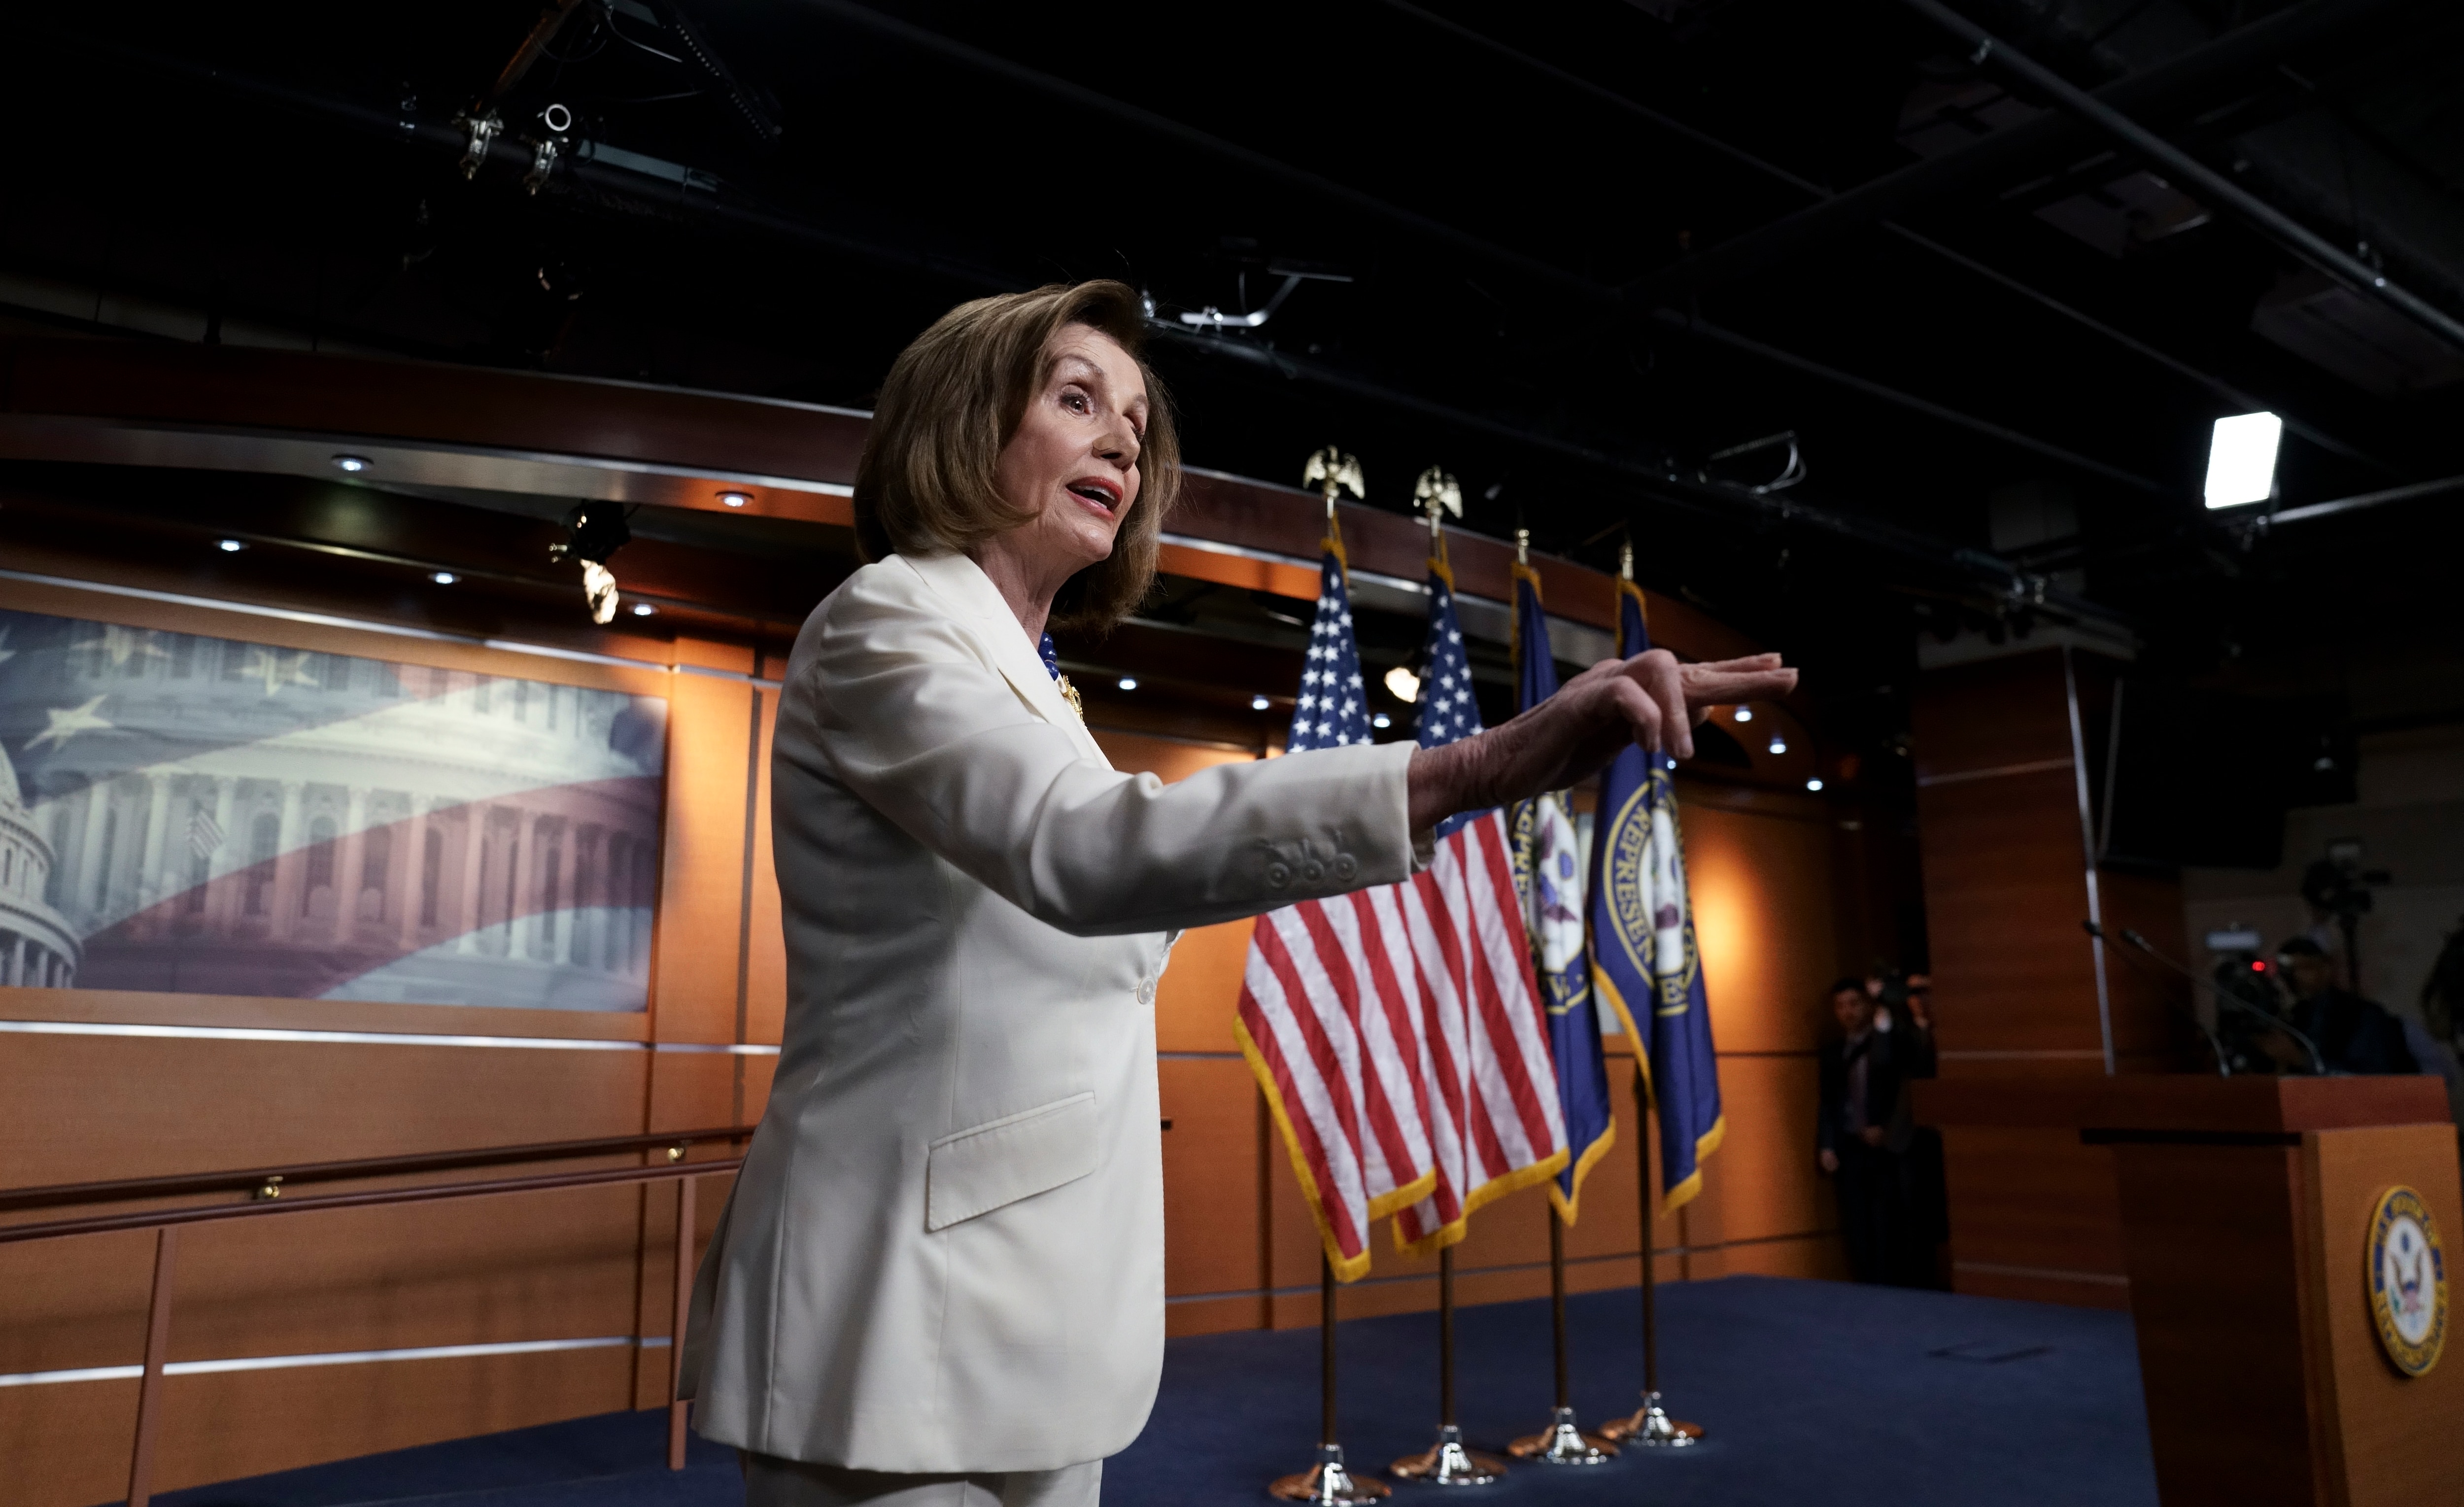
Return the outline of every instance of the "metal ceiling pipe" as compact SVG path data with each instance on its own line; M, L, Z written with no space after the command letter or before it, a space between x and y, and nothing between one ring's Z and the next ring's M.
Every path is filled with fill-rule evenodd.
M1626 284L1621 293L1645 306L1676 300L1782 262L1817 245L1876 224L1895 214L1985 181L2019 179L2041 164L2057 162L2095 137L2083 121L2054 111L1985 137L1963 148L1918 162L1710 248ZM2255 21L2176 57L2111 82L2095 91L2094 99L2112 110L2145 112L2269 68L2320 47L2393 9L2410 7L2420 0L2312 0L2307 4Z
M1414 395L1246 342L1230 341L1161 324L1151 326L1156 338L1180 348L1234 360L1296 380L1527 449L1541 451L1624 479L1657 502L1727 522L1780 522L1803 525L1928 569L1997 603L2024 600L2031 609L2066 621L2127 627L2127 620L2109 608L2053 586L2004 560L1909 529L1796 500L1705 481Z
M2029 87L2163 168L2176 182L2232 213L2303 260L2365 297L2375 298L2459 352L2464 352L2464 322L2404 288L2101 100L2079 89L1937 0L1902 0L1906 6L1976 47L1978 59L1994 62Z
M2285 411L2282 404L2250 394L2224 378L2199 368L2028 283L1896 222L1883 219L1880 227L1908 244L2021 298L2188 380L2244 410L2278 411L2288 431L2331 453L2394 474L2395 466ZM1592 80L1404 0L1379 0L1386 7L1642 120L1683 140L1818 200L1837 199L1840 193Z

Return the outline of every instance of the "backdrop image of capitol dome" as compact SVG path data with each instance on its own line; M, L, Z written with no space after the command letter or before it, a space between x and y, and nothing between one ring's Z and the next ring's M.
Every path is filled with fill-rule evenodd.
M609 1011L645 1009L665 762L667 703L652 697L0 609L0 985Z

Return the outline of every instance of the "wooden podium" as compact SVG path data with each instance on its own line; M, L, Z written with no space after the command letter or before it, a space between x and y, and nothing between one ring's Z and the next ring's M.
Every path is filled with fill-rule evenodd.
M2163 1507L2410 1507L2464 1502L2464 1336L2421 1376L2404 1375L2383 1349L2368 1293L2373 1217L2386 1191L2407 1185L2427 1201L2451 1275L2464 1242L2456 1139L2442 1083L2433 1077L2216 1077L2151 1075L2069 1078L1957 1078L1915 1084L1918 1119L1942 1127L2075 1128L2085 1142L2112 1146L2119 1186L2130 1301Z

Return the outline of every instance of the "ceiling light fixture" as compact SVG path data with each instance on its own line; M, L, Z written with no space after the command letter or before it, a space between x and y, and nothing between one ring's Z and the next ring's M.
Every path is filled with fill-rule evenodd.
M1753 715L1749 707L1741 705L1734 710L1733 720L1738 722L1750 722L1753 719Z
M2211 454L2204 490L2205 505L2212 509L2267 501L2275 493L2275 470L2283 425L2279 416L2264 411L2219 418L2213 424Z
M1265 711L1269 709L1271 703L1268 698L1263 695L1256 695L1251 698L1250 706L1253 711Z
M1126 692L1137 690L1138 682L1133 676L1121 676L1116 683L1119 690Z
M442 586L450 586L455 584L460 579L454 572L443 570L430 572L429 578L432 583Z
M231 553L240 552L246 547L243 542L236 539L225 538L218 541L217 546L222 552Z
M652 615L655 611L653 605L646 602L636 602L631 609L631 614L641 618Z
M719 501L728 508L743 508L753 499L746 492L729 490L720 492L716 495Z
M332 464L346 474L356 475L371 469L373 463L365 457L347 454L339 454L331 456Z
M1776 734L1769 741L1768 751L1774 755L1787 753L1788 745L1782 737Z
M1373 726L1379 729L1384 729L1391 726L1391 718L1386 714L1381 712L1375 715L1372 720Z
M1397 665L1385 672L1383 682L1388 691L1399 700L1408 703L1418 702L1420 691L1420 679L1408 666Z
M1824 781L1817 777L1807 779L1805 788L1811 792L1820 792L1824 787Z

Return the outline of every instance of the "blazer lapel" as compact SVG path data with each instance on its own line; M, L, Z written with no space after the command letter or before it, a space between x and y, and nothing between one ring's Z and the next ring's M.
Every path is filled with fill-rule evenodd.
M1110 768L1109 762L1079 716L1069 708L1034 646L1028 643L1016 617L983 571L966 555L956 553L925 557L902 557L952 608L955 615L971 626L990 650L996 666L1039 716L1068 733L1084 756Z

